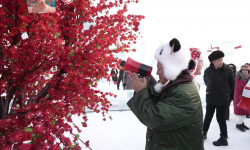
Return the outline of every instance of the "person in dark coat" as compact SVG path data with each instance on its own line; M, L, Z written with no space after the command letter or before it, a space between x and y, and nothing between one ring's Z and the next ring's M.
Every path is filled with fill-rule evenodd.
M124 72L123 67L124 67L126 62L123 60L122 60L120 64L121 70L120 68L119 74L117 86L118 91L119 90L120 84L121 80L123 84L124 81L123 78ZM125 89L125 85L124 87L122 83L123 89L124 91Z
M201 101L198 91L192 81L193 79L188 71L194 68L189 65L191 60L190 53L187 49L183 49L177 39L174 39L169 42L162 45L156 50L155 57L157 61L157 74L160 80L153 88L148 87L147 78L139 78L137 73L132 73L129 77L130 82L136 94L131 98L127 104L128 106L141 123L147 127L145 150L204 150L202 134L203 116Z
M118 77L117 89L119 90L119 87L120 87L120 83L122 81L122 83L125 82L123 80L124 71L122 67L119 72L119 77ZM125 89L125 87L123 86L123 89ZM123 84L122 84L123 85Z
M234 87L230 95L230 99L227 110L226 115L226 120L229 120L230 112L230 108L231 102L234 98ZM236 66L233 64L228 64L228 66L232 69L234 77L235 77L236 73Z
M125 71L123 77L123 85L125 88L125 90L129 90L133 89L130 82L129 81L129 72Z
M211 62L210 66L205 70L204 76L204 80L206 87L207 85L206 92L206 113L204 121L203 132L203 136L205 140L207 137L207 133L211 122L215 111L216 109L216 115L217 121L219 125L221 134L219 140L212 142L216 146L227 146L228 144L227 137L228 139L227 128L226 120L225 118L228 105L228 104L230 100L230 95L232 91L235 84L235 81L233 73L231 69L225 64L223 62L224 53L223 52L218 50L211 53L208 57L209 61Z
M242 65L240 69L236 74L235 82L236 80L234 95L234 114L238 117L238 121L235 127L241 131L245 132L245 130L249 130L249 129L244 123L244 121L246 117L247 114L248 116L250 112L246 110L242 109L237 106L241 99L241 98L243 91L244 88L247 83L247 78L248 80L249 76L250 69L248 65Z
M111 74L112 78L112 82L113 80L115 84L117 82L117 78L118 70L116 69L112 69L110 74Z

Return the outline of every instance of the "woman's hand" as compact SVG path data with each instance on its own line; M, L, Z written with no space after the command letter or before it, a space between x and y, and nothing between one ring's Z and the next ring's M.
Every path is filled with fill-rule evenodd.
M129 80L131 84L132 87L136 93L145 88L147 88L147 81L145 77L143 78L139 78L137 74L135 73L131 73L129 76Z

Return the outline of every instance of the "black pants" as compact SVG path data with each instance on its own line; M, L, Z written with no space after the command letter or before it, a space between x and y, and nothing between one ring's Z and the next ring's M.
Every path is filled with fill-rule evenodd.
M226 120L228 120L230 116L230 105L232 100L231 99L227 108L226 114L225 118L226 116Z
M123 83L123 80L122 80L123 78L118 78L117 87L118 90L120 86L120 85L121 80ZM125 89L125 86L123 86L123 89Z
M208 130L213 117L215 110L216 108L216 115L217 121L219 125L221 134L220 135L224 137L227 137L227 126L225 116L226 116L227 106L223 107L218 107L213 105L207 104L206 109L206 113L204 121L203 131L207 132Z

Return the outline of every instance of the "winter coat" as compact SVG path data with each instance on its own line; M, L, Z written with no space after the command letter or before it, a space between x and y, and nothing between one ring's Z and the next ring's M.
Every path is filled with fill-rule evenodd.
M117 79L118 70L116 69L114 70L113 68L111 71L112 81L117 81L118 77Z
M147 126L146 143L145 150L204 150L203 143L202 133L203 121L203 115L201 102L200 97L197 90L195 86L192 82L192 78L189 74L189 78L179 77L173 82L171 82L165 87L161 93L156 93L153 88L148 87L140 91L131 98L127 104L131 110L139 120L142 123Z
M242 96L243 90L247 82L245 81L248 80L244 78L242 73L241 72L237 72L236 75L235 82L236 80L234 95L234 100L233 98L234 104L234 114L237 115L250 115L249 111L242 109L237 106L240 101Z
M134 90L133 89L129 80L129 73L125 71L123 75L123 86L125 86L125 90L132 90L130 89Z
M230 101L230 95L232 90L233 90L235 83L235 79L232 71L230 67L228 67L225 63L221 68L215 69L215 68L213 64L212 62L209 67L205 70L204 76L204 80L206 87L207 85L206 92L206 103L212 105L222 107L227 107Z
M123 83L123 79L124 71L122 68L119 72L119 75L118 80L122 81Z
M230 103L234 98L234 87L230 95ZM234 66L233 70L232 70L235 78L236 76L236 66L232 64L230 64ZM231 67L231 69L232 69L232 68Z
M234 99L234 87L230 95L230 101Z

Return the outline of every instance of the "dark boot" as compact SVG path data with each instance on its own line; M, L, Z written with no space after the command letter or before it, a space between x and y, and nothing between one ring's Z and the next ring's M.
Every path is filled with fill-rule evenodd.
M217 146L227 146L228 144L227 137L225 137L221 136L218 140L213 142L214 145Z
M236 124L236 128L243 132L245 132L245 129L244 129L242 124Z
M242 126L245 130L249 130L249 127L248 127L243 123L242 122Z
M203 131L202 135L203 133L203 138L204 140L207 139L207 133L208 132L204 131Z

